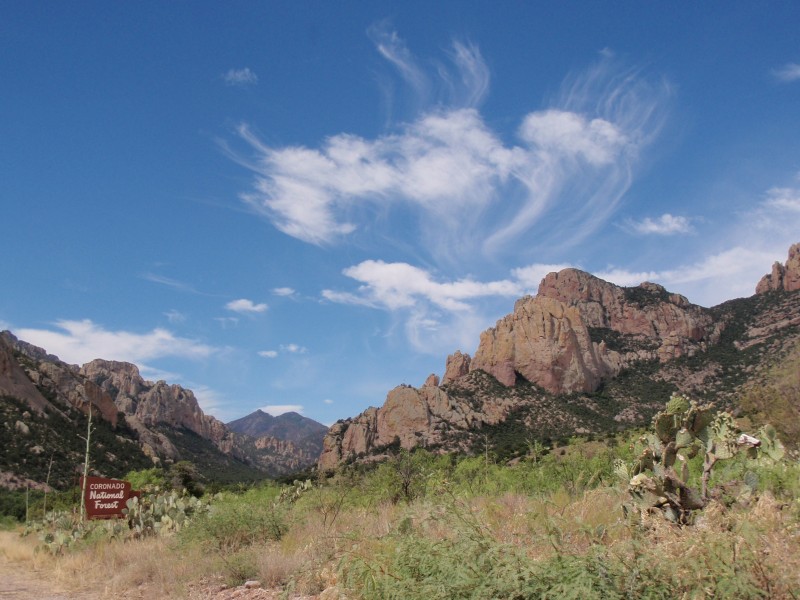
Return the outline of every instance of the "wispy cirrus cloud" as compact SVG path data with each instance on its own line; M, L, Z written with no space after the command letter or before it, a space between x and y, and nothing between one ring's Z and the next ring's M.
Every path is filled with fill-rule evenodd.
M88 319L78 321L72 320L60 320L54 323L55 329L42 329L24 328L16 330L15 334L22 339L46 349L68 363L83 364L97 358L130 362L138 364L165 357L177 357L191 359L204 359L215 353L218 349L197 340L179 337L165 329L157 328L145 333L136 333L122 330L116 331L108 330Z
M641 235L671 235L692 233L691 219L681 216L676 216L666 213L655 219L647 217L640 221L629 219L625 221L625 226L628 230Z
M413 93L415 104L422 107L432 104L444 105L453 108L477 107L482 103L489 91L490 73L478 47L472 43L454 40L450 49L446 53L449 63L438 61L426 61L432 68L423 68L397 32L391 29L387 21L382 21L368 28L367 33L379 54L393 66L401 78Z
M274 358L278 356L278 352L274 350L263 350L265 351L261 351L257 352L258 355L265 358Z
M151 282L169 287L179 291L195 294L202 294L196 288L189 284L182 281L151 273L143 273L141 278Z
M427 95L435 80L440 88L459 87L448 100L424 109L389 133L370 138L348 133L335 134L315 146L268 146L245 124L236 131L252 153L251 159L232 153L233 157L255 173L252 189L241 194L243 201L283 233L312 244L329 245L356 236L407 243L409 236L434 264L511 251L523 235L544 247L576 245L608 220L630 185L639 156L661 128L671 90L665 82L648 82L639 72L622 67L607 55L587 70L569 77L550 105L521 116L515 143L509 143L483 119L478 107L489 88L489 69L474 45L455 43L450 53L451 66L439 65L432 77L420 67L397 34L382 28L370 33L378 51L420 97ZM558 235L543 222L556 209L570 236ZM389 213L401 215L413 226L402 228L403 240L390 220L382 217Z
M227 85L244 87L245 86L254 85L258 83L258 76L248 67L238 69L231 69L222 75L222 78Z
M258 314L267 311L268 305L264 303L256 303L248 299L239 299L228 302L225 306L226 309L242 314Z
M773 69L772 73L775 78L782 82L788 83L800 80L800 64L796 63L788 63L778 68Z

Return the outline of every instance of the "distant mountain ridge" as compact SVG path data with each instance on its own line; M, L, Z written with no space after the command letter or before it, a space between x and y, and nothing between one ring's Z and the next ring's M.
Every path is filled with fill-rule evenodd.
M621 287L574 268L551 273L542 280L537 295L518 299L512 312L482 333L474 357L458 351L447 358L444 376L430 375L419 389L404 384L390 391L380 408L371 407L358 416L338 421L329 430L318 465L325 471L347 461L376 459L392 448L424 447L469 452L490 440L504 452L517 451L526 440L605 432L646 423L673 392L679 391L729 407L742 387L800 343L800 243L791 246L786 264L777 263L758 284L756 296L730 301L709 309L699 306L649 281L635 287Z
M319 456L322 450L322 441L329 428L325 425L292 411L276 416L275 417L259 409L248 415L226 424L231 431L256 439L269 438L291 442L294 446L315 457Z
M67 485L71 476L66 472L83 460L67 432L77 439L90 408L100 429L107 431L115 452L107 451L95 464L96 474L120 476L130 469L179 460L190 460L210 477L234 481L283 475L302 470L314 464L320 452L322 432L314 442L311 432L327 428L299 415L281 420L270 437L253 438L233 431L220 421L202 411L192 391L163 381L154 382L143 380L135 364L97 359L80 367L65 363L43 349L18 339L9 331L0 332L0 408L5 419L0 431L0 483L43 481L41 462L51 455L58 456L57 466L62 472L58 484Z

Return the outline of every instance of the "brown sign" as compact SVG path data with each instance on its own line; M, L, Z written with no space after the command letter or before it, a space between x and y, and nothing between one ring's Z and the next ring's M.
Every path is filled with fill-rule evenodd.
M137 493L132 493L130 482L91 476L86 478L85 497L86 514L89 519L98 519L122 517L122 509L126 507L126 500ZM83 490L83 477L80 477L80 485Z

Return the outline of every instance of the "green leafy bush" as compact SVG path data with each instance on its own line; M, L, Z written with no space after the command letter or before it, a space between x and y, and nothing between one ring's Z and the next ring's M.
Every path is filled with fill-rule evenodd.
M184 540L208 544L224 553L235 552L258 542L270 540L277 541L285 535L290 526L288 503L279 499L280 487L269 485L265 485L240 495L228 493L219 495L210 510L194 523L192 528L185 533Z

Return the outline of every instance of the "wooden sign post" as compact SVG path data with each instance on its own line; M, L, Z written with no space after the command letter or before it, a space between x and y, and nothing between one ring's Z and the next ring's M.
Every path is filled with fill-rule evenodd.
M80 480L81 489L85 490L84 498L87 517L91 519L104 519L122 517L122 509L126 507L127 499L139 493L132 492L130 482L119 480L98 477L88 476L84 487L84 477Z

